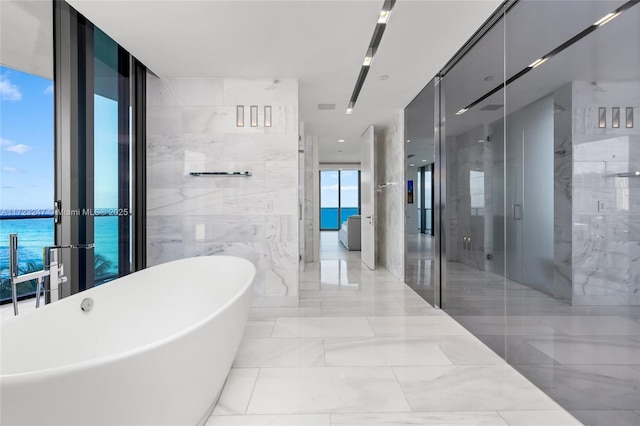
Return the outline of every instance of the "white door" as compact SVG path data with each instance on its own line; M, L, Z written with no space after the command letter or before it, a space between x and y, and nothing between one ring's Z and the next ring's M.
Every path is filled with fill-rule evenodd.
M375 247L376 240L375 235L375 195L376 193L374 139L374 128L371 124L361 136L361 238L361 258L363 263L370 269L375 269L376 252Z

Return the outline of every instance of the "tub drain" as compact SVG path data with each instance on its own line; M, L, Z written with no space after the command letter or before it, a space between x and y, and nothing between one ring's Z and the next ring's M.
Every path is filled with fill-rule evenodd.
M94 302L92 298L84 298L81 303L81 307L82 311L87 312L91 311L92 307L93 309Z

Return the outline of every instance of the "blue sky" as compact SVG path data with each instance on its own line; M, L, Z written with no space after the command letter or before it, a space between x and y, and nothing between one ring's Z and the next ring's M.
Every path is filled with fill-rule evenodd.
M54 197L54 140L53 85L51 80L46 79L9 68L0 65L0 209L51 209ZM95 164L95 206L99 208L117 207L117 102L95 95L95 116L100 118L95 122L95 158L99 159Z
M338 207L338 171L321 171L321 207L327 208L332 207ZM358 170L344 170L341 176L341 201L342 207L358 207Z
M1 179L0 208L5 209L14 209L18 208L31 209L52 208L53 196L53 141L54 137L53 126L53 98L52 81L8 68L0 66L0 167Z

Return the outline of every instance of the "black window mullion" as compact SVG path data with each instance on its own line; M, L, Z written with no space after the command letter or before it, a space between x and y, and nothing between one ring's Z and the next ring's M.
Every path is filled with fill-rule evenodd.
M133 248L134 252L132 269L137 271L146 268L146 87L147 69L138 61L134 59L134 94L133 113L134 121L133 126L134 142L134 174L135 178L134 194L133 201L134 205L133 213L134 241Z
M118 220L118 275L122 276L131 273L130 232L130 148L130 130L131 126L130 119L130 61L129 54L119 45L118 50L118 97L117 101L118 109L118 211L116 212Z
M77 37L78 76L77 83L78 96L77 121L78 132L77 151L77 184L71 189L77 193L77 208L81 210L77 217L76 240L77 244L94 244L94 217L92 213L94 208L94 46L93 25L82 16L78 14ZM94 286L94 251L78 249L71 253L72 258L77 256L78 262L78 276L83 278L72 281L71 294L81 291Z

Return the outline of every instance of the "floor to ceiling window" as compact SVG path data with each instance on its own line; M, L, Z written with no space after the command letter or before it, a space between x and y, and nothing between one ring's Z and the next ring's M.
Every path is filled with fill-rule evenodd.
M8 275L8 234L18 233L19 273L42 269L42 247L54 245L87 245L86 249L62 249L61 258L68 281L60 286L62 297L129 273L135 268L144 268L144 232L133 232L133 203L142 207L135 217L138 229L144 228L144 202L139 202L144 186L144 111L146 69L112 39L64 2L36 1L32 2L2 1L1 6L0 85L0 155L2 186L0 193L0 300L5 301L12 296ZM34 295L35 281L17 285L19 298Z
M63 260L70 265L68 293L74 293L129 273L137 267L133 262L135 248L144 245L144 241L134 240L133 223L133 202L137 197L133 185L144 181L140 176L144 157L135 147L145 143L136 125L140 120L140 110L144 111L144 92L138 89L142 65L112 39L64 2L55 2L55 14L57 26L56 52L57 89L56 93L57 111L56 119L60 124L57 128L57 148L60 162L69 165L67 169L58 169L56 198L61 200L63 211L79 211L80 215L62 215L56 235L58 244L93 244L95 248L88 250L70 250L63 254ZM137 219L137 227L145 227L144 219L142 210Z
M49 2L12 2L2 1L0 5L1 26L0 31L0 133L0 302L10 301L8 235L14 233L19 235L19 272L25 273L42 268L42 247L54 244L53 204L54 196L54 137L53 42L52 7ZM36 282L18 283L17 292L20 298L34 295Z
M342 224L351 216L360 214L360 174L359 170L320 170L320 209L321 213L320 230L338 230Z

